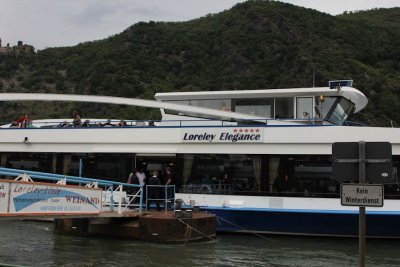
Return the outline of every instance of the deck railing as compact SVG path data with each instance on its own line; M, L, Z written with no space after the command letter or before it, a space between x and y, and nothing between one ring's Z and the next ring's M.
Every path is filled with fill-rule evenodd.
M146 211L150 209L150 204L151 206L152 202L156 202L156 205L161 208L160 202L163 202L163 206L166 213L169 209L171 209L175 211L175 186L173 185L147 185L146 188Z
M118 120L111 120L110 124L105 124L108 122L104 120L90 120L89 128L120 128L133 127L138 128L158 126L159 127L188 127L197 126L222 127L255 126L259 127L264 126L284 126L286 125L291 126L295 125L302 126L324 126L335 125L331 122L328 122L322 119L315 118L307 119L292 119L289 118L285 119L260 119L241 121L229 121L225 120L203 119L173 120L126 120L126 125L122 126L119 125L120 121ZM65 121L59 120L50 120L48 121L34 121L32 130L36 128L43 129L49 128L52 129L65 129L88 128L83 126L74 126L71 119L67 121L67 126L60 126ZM342 125L347 126L366 126L363 123L355 121L347 121ZM5 129L9 128L16 129L28 129L24 128L13 127L9 124L3 124L0 128Z

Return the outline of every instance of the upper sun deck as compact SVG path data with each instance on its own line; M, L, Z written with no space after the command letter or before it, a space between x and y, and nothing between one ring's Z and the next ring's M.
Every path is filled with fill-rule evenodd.
M355 88L346 86L332 89L328 87L297 88L275 89L242 90L226 91L211 91L189 92L156 93L155 99L162 102L191 100L236 99L251 99L274 98L301 97L312 96L316 97L321 95L325 97L334 96L341 96L351 101L355 106L355 112L358 112L364 108L368 102L367 97L361 92Z

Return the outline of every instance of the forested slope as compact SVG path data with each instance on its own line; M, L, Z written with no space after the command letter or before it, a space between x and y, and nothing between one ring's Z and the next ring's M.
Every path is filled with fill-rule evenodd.
M368 108L356 117L375 125L390 125L391 119L395 124L400 125L400 30L400 8L371 10L334 16L313 10L273 1L248 1L223 12L184 22L175 23L163 22L140 22L120 33L103 40L83 43L73 47L51 48L40 51L33 56L0 56L0 89L4 92L41 92L106 95L153 99L155 92L202 90L222 90L279 88L312 86L314 69L316 86L325 86L331 79L353 79L355 87L360 89L370 98ZM158 111L114 106L62 103L50 105L26 103L2 104L1 120L10 120L27 111L36 118L50 118L70 117L73 110L77 110L87 117L157 118Z

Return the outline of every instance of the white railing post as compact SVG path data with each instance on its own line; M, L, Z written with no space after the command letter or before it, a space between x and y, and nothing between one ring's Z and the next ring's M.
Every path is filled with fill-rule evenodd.
M122 200L122 194L123 196L122 191L123 188L121 184L119 187L120 197L119 195L118 210L118 214L121 214L122 210L121 212Z
M168 190L168 185L165 185L164 188L164 205L165 213L167 213L168 209L168 192L167 188Z
M67 178L62 178L64 179L60 179L59 182L58 180L56 184L62 185L66 185L67 183Z
M110 186L110 211L113 211L114 205L114 193L113 186Z
M143 202L144 193L142 192L144 192L143 187L145 186L141 185L140 188L140 193L139 208L139 213L142 214L142 210Z
M33 181L27 173L23 173L21 174L14 179L14 180L18 181L19 180L27 182L33 182Z

